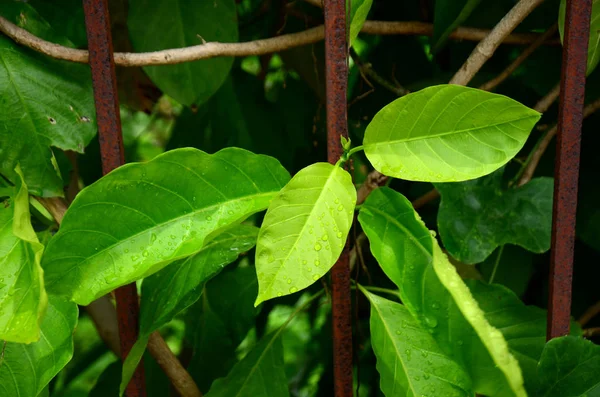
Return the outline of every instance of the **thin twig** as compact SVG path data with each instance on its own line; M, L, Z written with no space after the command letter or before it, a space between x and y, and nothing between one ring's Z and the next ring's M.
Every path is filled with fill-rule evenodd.
M546 132L538 142L535 148L529 157L520 177L516 186L522 186L531 180L542 157L557 132L557 125L546 131ZM589 104L584 108L583 113L584 120L600 108L600 99L599 99Z
M538 101L534 107L534 110L539 111L537 112L543 113L547 111L560 95L560 84L556 84L551 91Z
M515 71L529 56L557 31L558 25L555 23L543 34L534 42L523 51L506 69L497 76L479 87L482 90L491 91L499 85Z
M497 48L514 29L521 23L523 19L533 11L544 0L520 0L502 19L494 28L487 37L480 42L473 51L467 60L450 81L450 84L467 85L484 64L493 54Z
M279 52L292 48L315 43L324 39L324 27L322 25L300 32L282 35L276 37L240 43L227 43L211 42L194 46L143 53L114 52L115 65L130 67L139 66L176 64L186 62L217 57L239 57L255 55L262 55ZM0 16L0 31L18 43L53 58L82 63L88 63L88 51L63 46L43 40L35 36ZM417 22L366 21L361 31L366 34L383 35L423 35L430 36L434 33L432 24ZM459 28L449 37L454 39L478 41L487 36L488 30L469 28ZM538 38L540 34L516 34L505 37L504 44L530 44Z
M373 87L370 83L367 77L371 78L371 79L397 96L403 96L409 93L409 90L400 85L396 85L388 81L377 73L373 68L371 64L363 62L360 57L353 48L350 48L350 55L358 67L362 76L372 89Z
M438 190L434 188L412 202L413 208L416 210L421 208L428 203L440 197L440 194Z
M157 331L150 335L148 346L148 351L154 358L164 371L168 378L181 395L185 397L201 397L202 395L192 378L173 353ZM85 307L96 327L101 338L109 348L113 352L120 358L120 351L119 334L116 310L108 295L105 295ZM65 213L67 209L67 205L64 199L59 197L45 198L35 197L51 214L59 225L61 224ZM164 367L168 365L168 369Z
M600 314L600 301L587 309L586 310L577 321L581 327L583 327L593 318L597 315Z
M582 336L586 338L591 338L595 336L600 335L600 327L594 327L592 328L584 329L582 333Z

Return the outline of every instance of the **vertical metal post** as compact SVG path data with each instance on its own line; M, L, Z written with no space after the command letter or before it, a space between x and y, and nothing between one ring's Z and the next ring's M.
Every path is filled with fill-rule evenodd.
M334 165L344 152L340 142L340 136L347 137L347 92L348 70L348 50L346 26L346 0L325 0L324 6L325 26L325 38L327 138L328 161ZM345 247L338 261L331 270L332 291L334 390L334 397L352 397L352 391L353 385L351 303L351 293L348 243Z
M92 76L103 172L105 174L124 164L124 154L114 60L107 0L83 0L89 52L89 58ZM139 327L139 309L136 285L133 283L117 289L115 293L117 302L117 313L119 328L121 355L124 361L136 340ZM140 362L126 390L126 396L131 397L141 397L146 396L143 366Z
M570 329L571 295L578 186L582 121L584 99L591 7L592 0L567 0L564 35L559 109L553 214L551 261L547 332L548 339L568 334Z

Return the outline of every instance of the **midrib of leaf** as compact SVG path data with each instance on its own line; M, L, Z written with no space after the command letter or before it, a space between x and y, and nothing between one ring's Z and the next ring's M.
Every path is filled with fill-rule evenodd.
M581 366L587 363L587 362L596 358L597 357L593 356L584 361L577 364L573 369L563 376L559 378L557 374L556 380L552 385L552 386L544 396L547 396L556 386L561 380L563 380L568 377L576 370ZM588 389L583 392L586 392L597 387L600 382L594 385ZM557 366L560 361L561 361L559 357L556 355L556 351L554 351L554 353L556 358ZM585 396L585 394L583 394L579 396Z
M271 340L267 345L252 368L241 387L239 389L235 396L236 397L240 396L240 394L244 389L249 380L257 369L265 355L270 349L275 340L279 337L280 333L285 329L285 324L281 327L280 327Z
M417 396L416 392L412 383L409 376L408 369L405 364L401 357L400 351L396 343L392 337L387 338L391 340L398 357L397 359L401 364L404 371L406 375L407 382L414 396ZM384 319L381 312L376 304L372 304L372 307L375 307L380 319L382 324L384 325L385 329L389 336L393 335L387 323ZM394 375L394 381L396 378L395 373Z
M454 302L464 318L475 332L484 346L495 365L503 373L508 384L516 396L526 397L523 385L523 380L521 371L517 361L511 353L508 344L503 336L499 339L501 346L497 346L491 343L485 334L497 333L502 334L499 330L491 326L485 317L484 313L479 306L467 287L448 261L439 247L434 244L434 250L437 250L441 260L433 260L433 264L437 277L442 284L452 297L453 302ZM512 364L518 371L519 385L514 381L507 366ZM507 364L498 361L498 356L504 353L507 355L506 360ZM468 309L465 304L468 300L473 301L472 311ZM464 313L471 311L470 316Z
M404 138L371 143L367 143L363 146L367 147L382 146L388 146L392 144L396 144L409 142L414 141L431 139L435 138L439 138L450 135L455 134L468 133L479 130L513 123L514 122L523 120L533 117L531 116L527 116L525 117L519 118L499 123L493 124L489 124L484 126L472 128L461 130L454 130L431 135ZM500 130L507 136L513 139L515 139L504 133L504 131ZM499 150L501 149L495 148Z
M64 274L72 270L73 267L80 267L97 256L111 250L112 248L132 239L156 229L189 217L194 217L206 211L239 201L243 202L252 199L264 197L275 194L277 192L267 192L269 193L264 193L246 196L232 200L215 204L201 209L197 211L194 211L161 223L157 223L152 227L141 231L106 247L94 254L85 258L84 260L74 265L60 274ZM47 265L64 259L64 257L56 258L49 262L47 262ZM189 255L183 255L178 257L168 259L168 261L172 261L183 258ZM79 229L69 230L69 232L83 231ZM106 202L112 205L114 203Z
M328 176L326 176L327 180L321 189L321 192L315 201L315 203L309 213L307 220L303 225L291 248L285 258L281 262L281 267L280 265L272 278L271 276L271 281L266 289L270 290L275 281L275 280L285 265L293 251L295 251L300 236L302 236L306 227L308 223L308 220L312 218L314 212L317 205L321 199L328 185L334 178L330 178L337 171L337 166L333 166ZM303 189L296 189L299 190L305 190ZM272 225L268 225L269 227Z

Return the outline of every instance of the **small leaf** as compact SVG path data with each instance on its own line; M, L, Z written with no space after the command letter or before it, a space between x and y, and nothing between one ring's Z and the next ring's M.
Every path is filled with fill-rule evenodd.
M329 271L341 254L352 222L356 199L356 191L349 173L339 167L326 163L316 163L299 171L270 204L259 233L256 254L256 267L259 283L259 293L254 306L268 299L293 293L308 287Z
M143 280L142 288L142 297L140 311L140 329L138 339L132 348L123 365L123 373L121 387L121 395L129 382L146 348L150 334L169 322L179 313L196 302L200 297L204 283L220 271L226 265L236 260L239 254L248 250L254 246L258 232L258 228L247 225L239 225L220 234L213 240L205 245L199 252L184 259L176 261L160 271Z
M540 388L535 396L540 397L595 397L600 396L600 378L598 374L600 370L600 346L581 338L570 336L565 336L549 341L543 351L538 367L538 372L541 384Z
M449 182L469 180L491 173L505 164L518 153L523 146L532 128L542 115L507 97L471 88L454 85L440 85L426 88L398 99L380 110L367 127L363 143L365 154L374 167L385 175L408 180L434 182Z
M46 309L47 299L40 262L44 246L40 244L31 224L29 208L29 196L19 166L15 171L19 178L16 182L16 192L12 198L0 206L0 339L11 342L28 343L37 341L40 336L40 329L39 324Z
M240 362L236 364L227 376L214 382L206 397L243 397L247 396L260 397L289 397L283 358L283 346L277 330L276 333L265 336Z
M470 378L461 367L443 353L427 329L416 322L406 308L400 304L388 300L363 290L371 304L371 315L370 319L371 341L377 360L377 369L381 377L381 389L387 397L403 396L420 397L435 390L435 395L448 397L473 396Z
M0 388L3 396L38 396L50 381L70 360L73 354L73 340L72 336L78 317L78 310L76 305L55 296L49 296L48 307L41 324L41 340L30 344L22 344L9 342L5 346L3 357L0 361Z
M83 190L76 198L66 213L59 231L49 243L42 260L48 291L68 296L76 302L84 305L119 286L153 274L175 260L187 257L199 251L208 240L224 230L243 221L250 215L264 209L289 179L289 175L276 159L235 148L228 148L211 155L195 149L185 148L167 152L146 163L128 164L117 169Z
M357 37L364 24L366 20L372 5L373 0L348 0L348 4L349 2L351 7L350 14L350 29L348 42L352 45Z
M200 45L206 42L238 42L238 29L235 0L190 1L176 0L131 0L129 4L128 25L131 40L136 51L143 52ZM214 94L225 81L233 63L233 57L222 57L172 65L143 67L150 78L161 90L181 103L189 106L202 104Z
M434 12L433 30L434 28L432 43L433 47L432 52L436 52L442 48L450 34L467 19L479 4L481 0L436 0Z
M600 60L600 0L592 0L592 9L590 19L590 27L588 48L587 65L586 75L589 75L597 66ZM562 43L564 40L564 27L566 12L566 0L561 0L559 8L559 13L558 24L561 41Z
M384 187L373 191L362 206L358 218L371 244L371 251L388 277L398 286L402 302L422 326L430 330L439 347L467 370L473 382L473 389L480 394L497 396L526 396L521 372L517 361L510 353L506 342L501 333L487 322L482 311L466 286L406 198L393 190Z
M440 236L445 247L453 257L464 263L473 264L482 262L498 247L507 244L514 244L536 253L543 253L549 249L552 218L553 178L537 178L518 188L502 189L502 172L498 171L490 176L460 183L435 184L442 196L438 214L438 224Z

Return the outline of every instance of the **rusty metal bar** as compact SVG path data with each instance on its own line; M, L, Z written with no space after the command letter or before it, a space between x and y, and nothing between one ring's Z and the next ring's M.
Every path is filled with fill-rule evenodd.
M592 0L568 0L566 6L559 108L553 215L549 303L547 326L547 339L568 334L570 329L571 295L578 186L581 138L581 129L583 118L583 112L591 7Z
M107 0L83 0L94 95L103 173L103 175L124 164L124 154L115 70L110 23ZM137 291L135 282L115 290L120 340L121 354L123 361L136 341L139 327L139 308ZM126 396L131 397L146 397L144 373L141 362L126 389Z
M346 26L346 7L345 0L325 0L324 6L325 32L326 90L327 132L327 141L328 161L334 165L344 152L340 142L340 136L348 137L347 124L347 92L348 70L348 50ZM353 380L352 351L351 294L348 242L337 262L331 270L332 292L334 391L334 397L352 397Z

